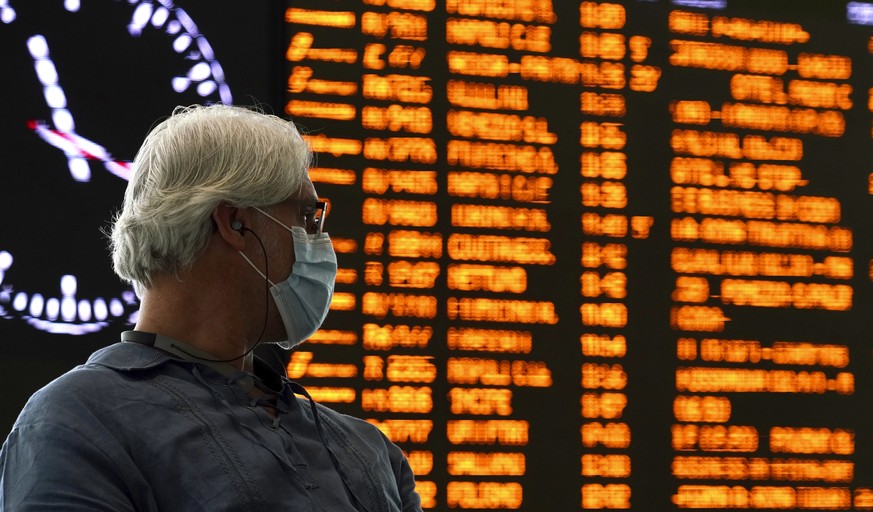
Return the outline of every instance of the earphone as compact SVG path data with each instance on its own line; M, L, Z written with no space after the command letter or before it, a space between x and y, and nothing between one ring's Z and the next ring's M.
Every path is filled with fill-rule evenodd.
M244 227L240 221L234 221L231 225L232 229L241 233L244 231Z

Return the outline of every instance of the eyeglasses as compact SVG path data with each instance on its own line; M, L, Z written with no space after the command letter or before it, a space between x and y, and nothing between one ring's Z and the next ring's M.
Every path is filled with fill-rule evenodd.
M299 204L299 209L300 217L303 221L303 226L308 234L322 234L326 215L327 215L327 203L324 201L293 201Z

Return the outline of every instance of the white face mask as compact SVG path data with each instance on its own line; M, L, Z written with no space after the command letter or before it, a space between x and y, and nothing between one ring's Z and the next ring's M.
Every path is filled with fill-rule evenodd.
M277 284L272 282L241 252L242 257L271 285L270 290L285 327L288 340L277 344L286 349L290 349L304 341L314 334L322 324L328 313L333 294L337 269L337 259L328 233L307 234L304 228L296 226L290 228L262 210L255 209L283 227L291 233L294 247L295 259L291 273L285 281Z

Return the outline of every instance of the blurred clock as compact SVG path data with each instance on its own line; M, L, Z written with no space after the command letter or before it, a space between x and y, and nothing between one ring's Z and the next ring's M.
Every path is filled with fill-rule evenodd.
M231 90L209 42L186 11L169 0L138 1L132 0L0 0L0 65L3 71L0 86L4 111L0 124L2 210L0 225L0 322L24 322L41 331L74 334L94 333L115 322L134 322L138 304L132 290L113 275L102 229L107 227L121 200L134 153L158 115L168 115L176 105L219 102L232 103Z

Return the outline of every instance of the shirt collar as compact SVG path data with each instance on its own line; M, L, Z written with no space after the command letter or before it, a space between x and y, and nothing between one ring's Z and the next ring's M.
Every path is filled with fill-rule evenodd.
M172 354L180 359L195 363L202 364L211 368L226 377L231 377L239 374L243 371L227 362L221 361L216 361L216 356L212 354L199 349L189 344L160 334L156 334L155 339L154 346Z
M121 335L122 342L96 351L87 362L123 371L147 370L161 365L169 361L180 360L206 366L228 379L236 381L244 388L250 389L258 381L261 386L266 385L270 390L277 392L283 388L286 379L271 366L255 356L253 365L254 375L249 374L228 363L207 361L197 358L214 359L215 356L188 344L163 335L141 331L126 331Z

